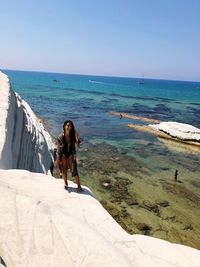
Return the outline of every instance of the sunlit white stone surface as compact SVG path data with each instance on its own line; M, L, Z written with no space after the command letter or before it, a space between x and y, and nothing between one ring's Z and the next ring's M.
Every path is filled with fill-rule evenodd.
M74 183L69 183L69 192L63 189L63 181L44 174L33 173L23 170L0 170L0 254L7 266L46 267L57 266L61 267L72 266L96 266L111 266L158 267L195 267L199 266L200 260L200 251L181 245L177 245L158 239L140 235L130 235L125 232L93 196L88 189L84 187L84 191L81 195L76 192Z
M174 122L162 122L158 124L154 124L148 125L153 128L164 132L171 136L179 139L185 141L183 140L192 141L200 141L200 129L197 128L191 125L182 123Z
M51 165L52 159L53 144L50 136L33 112L30 107L19 95L14 93L11 87L7 76L0 71L0 93L1 97L0 106L0 168L2 169L19 168L37 172L48 173Z

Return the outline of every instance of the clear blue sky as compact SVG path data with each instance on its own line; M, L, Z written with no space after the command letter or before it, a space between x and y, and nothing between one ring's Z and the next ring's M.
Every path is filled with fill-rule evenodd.
M155 78L189 80L195 80L200 81L200 0L0 0L0 68L26 70L72 73L138 77Z

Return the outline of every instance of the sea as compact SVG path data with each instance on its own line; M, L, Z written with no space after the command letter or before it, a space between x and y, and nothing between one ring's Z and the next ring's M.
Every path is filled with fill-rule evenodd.
M132 129L126 126L130 123L146 125L145 122L112 115L112 111L129 114L141 117L156 119L162 121L174 121L192 125L200 129L200 82L115 77L53 73L21 71L3 70L9 77L13 90L18 93L23 99L27 101L36 115L44 120L48 130L55 139L62 131L62 126L65 120L69 119L73 121L83 144L77 153L80 160L80 174L82 182L90 188L105 206L111 203L122 210L127 207L128 213L134 216L135 204L131 212L130 205L119 199L126 194L134 195L140 205L147 197L149 201L153 201L168 193L175 194L168 183L172 181L176 170L178 171L178 178L180 184L192 192L196 198L200 200L200 152L199 148L183 145L176 142L164 140L150 134ZM133 227L121 225L130 233L132 227L134 234L138 228L136 222ZM126 186L126 192L119 192L117 199L116 194L117 188ZM185 197L189 201L188 194L179 192L180 199ZM153 230L149 230L150 235L156 236ZM198 203L194 210L200 207ZM169 236L163 239L171 240ZM121 180L126 181L119 185ZM191 210L190 203L187 209ZM194 246L200 246L198 242ZM167 201L171 200L169 195ZM119 221L118 217L114 219ZM153 225L150 229L154 229Z

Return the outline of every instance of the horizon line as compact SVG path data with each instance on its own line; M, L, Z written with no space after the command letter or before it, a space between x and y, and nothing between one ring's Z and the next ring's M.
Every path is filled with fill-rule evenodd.
M151 77L147 77L145 78L143 74L142 77L130 76L120 76L112 75L94 74L90 74L76 73L62 72L52 71L34 70L15 69L5 68L0 68L0 70L15 71L28 72L43 73L58 74L75 75L89 76L104 77L122 78L134 79L147 80L158 80L169 81L186 82L191 82L200 83L200 79L199 81L195 80L187 80L173 79L159 78Z

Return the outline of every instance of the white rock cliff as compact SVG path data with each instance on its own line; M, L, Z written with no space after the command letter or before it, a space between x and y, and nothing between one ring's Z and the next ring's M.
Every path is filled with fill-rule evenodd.
M68 266L77 267L119 266L146 267L200 267L200 251L186 246L174 244L155 238L139 235L130 235L126 233L92 195L89 189L85 187L83 194L76 194L73 183L69 183L69 193L63 189L63 182L43 173L48 173L51 156L49 152L52 148L51 140L40 124L28 105L24 101L14 94L10 88L8 78L0 72L0 93L1 97L0 106L0 208L0 256L7 267L64 267Z
M10 169L15 168L20 169L24 169L36 172L48 173L49 171L52 160L53 144L50 136L33 112L28 104L17 94L12 90L7 76L1 72L0 75L0 93L1 97L0 110L1 117L0 118L0 169Z

